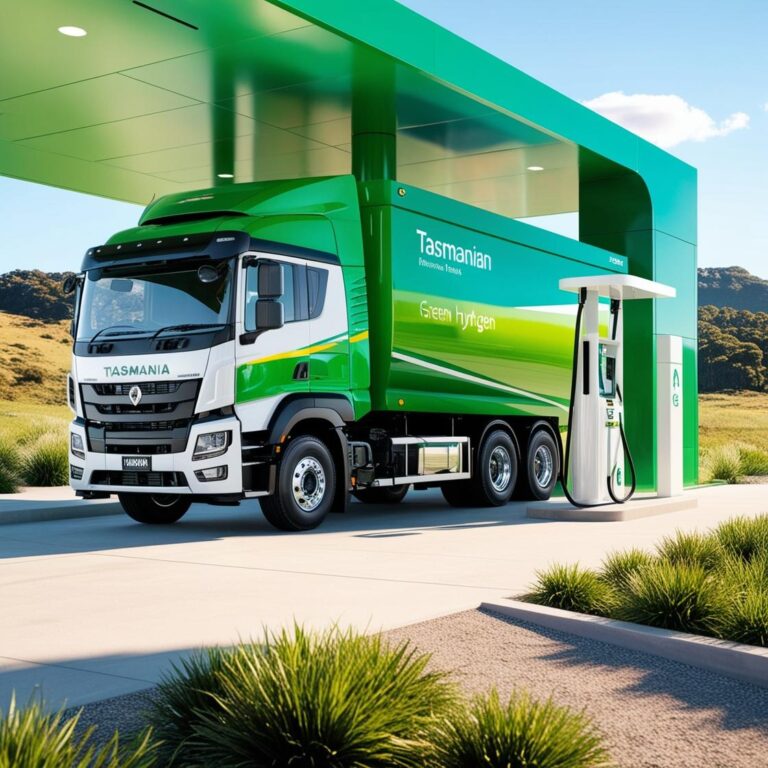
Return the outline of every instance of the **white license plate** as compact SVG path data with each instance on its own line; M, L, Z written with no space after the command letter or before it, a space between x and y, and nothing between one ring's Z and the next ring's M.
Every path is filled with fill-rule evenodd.
M122 459L122 464L123 470L140 471L151 471L151 457L133 456L124 456Z

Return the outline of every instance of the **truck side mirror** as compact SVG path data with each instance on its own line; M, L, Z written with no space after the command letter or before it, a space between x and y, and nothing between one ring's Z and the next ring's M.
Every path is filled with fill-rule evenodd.
M281 297L284 293L283 272L282 266L278 263L266 261L262 261L259 265L258 270L258 294L261 299L273 299Z
M62 289L64 294L67 295L74 293L77 287L79 280L79 276L75 274L71 274L66 277L63 283Z
M283 327L284 323L284 307L282 303L271 299L260 299L256 302L255 309L256 317L255 328L260 332L277 329Z

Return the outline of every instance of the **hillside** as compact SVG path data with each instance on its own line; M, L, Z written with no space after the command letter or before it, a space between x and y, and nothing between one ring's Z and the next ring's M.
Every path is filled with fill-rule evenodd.
M73 297L64 295L62 288L63 281L70 272L46 272L39 270L17 270L0 275L0 311L47 321L57 321L71 318Z
M698 273L698 291L699 305L703 307L709 305L720 307L727 307L754 312L768 312L768 280L764 280L750 273L741 267L732 266L725 268L699 268Z
M24 401L42 403L61 404L66 402L66 376L71 362L71 338L69 334L69 320L46 322L0 311L0 400Z

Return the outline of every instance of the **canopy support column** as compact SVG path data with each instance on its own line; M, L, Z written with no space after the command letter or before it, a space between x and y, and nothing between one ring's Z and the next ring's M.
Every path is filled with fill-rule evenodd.
M352 171L358 181L385 180L395 180L397 173L396 148L396 132L397 126L395 84L395 67L392 61L365 50L356 51L356 60L352 106Z

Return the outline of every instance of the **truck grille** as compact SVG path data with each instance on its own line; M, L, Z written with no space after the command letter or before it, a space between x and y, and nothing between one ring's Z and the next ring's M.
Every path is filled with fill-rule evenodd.
M146 472L124 471L103 471L99 470L92 473L90 481L92 485L119 486L144 487L186 487L188 484L182 472Z
M177 453L185 450L201 381L194 380L132 383L81 384L81 396L90 450L101 453L150 454ZM141 389L141 400L135 405L130 401L129 393L136 385Z

